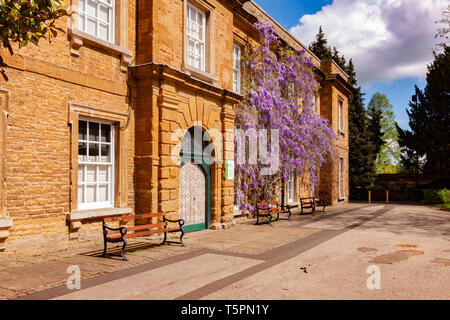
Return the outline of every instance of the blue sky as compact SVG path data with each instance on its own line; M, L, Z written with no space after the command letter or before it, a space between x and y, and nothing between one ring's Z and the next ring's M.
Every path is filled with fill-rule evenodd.
M425 83L426 65L432 62L432 52L435 47L436 41L434 37L439 26L434 22L439 19L442 8L447 4L447 0L424 0L418 1L401 0L254 0L260 6L296 37L306 46L314 39L321 25L329 44L336 47L348 59L353 58L357 72L358 80L364 91L366 105L375 92L385 93L394 108L397 121L402 128L408 128L408 119L405 109L414 92L414 84L423 90Z

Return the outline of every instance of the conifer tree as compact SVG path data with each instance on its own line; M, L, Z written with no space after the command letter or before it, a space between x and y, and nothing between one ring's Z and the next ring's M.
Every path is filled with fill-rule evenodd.
M347 69L346 60L344 56L340 56L338 51L336 47L331 48L328 44L328 42L322 29L320 26L319 32L316 36L316 40L310 44L309 49L321 60L333 59L345 72L349 71Z
M321 60L330 59L332 58L332 54L326 38L321 26L320 25L319 32L316 36L316 40L309 45L309 49Z
M411 130L399 130L400 143L403 152L402 159L402 164L405 169L409 169L418 163L417 158L423 155L425 160L423 171L426 174L437 174L442 176L447 179L450 174L450 168L449 164L450 154L449 136L450 134L450 121L449 117L450 103L450 47L444 45L442 53L434 53L434 61L428 67L428 71L426 76L427 84L423 92L416 87L416 93L409 104L410 110L407 110L409 118L409 125Z
M349 77L349 83L354 87L353 95L349 101L349 175L350 195L351 199L360 199L365 192L372 187L376 178L375 173L375 160L376 158L375 147L372 142L373 137L368 126L369 120L364 105L363 94L360 87L357 82L355 69L352 59L350 59L347 69Z

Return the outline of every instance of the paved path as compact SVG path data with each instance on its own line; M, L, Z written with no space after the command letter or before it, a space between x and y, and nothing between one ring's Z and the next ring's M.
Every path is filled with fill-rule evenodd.
M268 225L255 226L249 223L240 223L233 228L217 231L209 230L188 234L186 238L187 247L165 246L154 247L129 254L130 262L80 255L71 256L67 261L57 260L49 264L45 276L66 279L65 269L69 263L76 264L78 259L82 274L111 267L111 272L81 280L81 290L68 290L65 285L26 295L24 299L450 299L450 213L427 207L409 205L359 204L349 204L345 206L330 208L325 215L295 217L292 222L281 221ZM369 290L367 285L369 265L380 269L380 289ZM0 283L0 296L3 290L12 290ZM10 279L11 283L22 283L19 278ZM43 265L35 265L37 271Z

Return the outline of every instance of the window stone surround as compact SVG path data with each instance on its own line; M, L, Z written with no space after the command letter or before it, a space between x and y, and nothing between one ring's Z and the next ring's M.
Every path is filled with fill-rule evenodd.
M132 212L131 208L127 207L128 174L127 163L128 137L128 129L121 130L117 127L123 127L127 124L128 117L127 113L112 111L105 108L84 105L76 102L69 102L69 124L71 128L71 155L70 160L71 164L70 183L70 212L65 216L70 225L70 239L76 239L78 236L77 231L81 226L83 221L113 215L128 214ZM78 210L78 126L80 117L108 121L116 126L115 135L115 151L116 156L114 162L115 171L114 174L114 207L88 210Z
M215 74L215 56L216 12L216 8L212 4L205 0L183 0L183 46L183 60L181 69L196 78L213 84L218 81L218 79ZM188 2L205 12L206 16L205 59L205 71L189 67L188 62L188 53L186 40L187 38L187 4Z
M89 46L101 49L109 53L117 55L120 57L120 67L123 72L126 72L131 61L133 55L132 51L128 49L128 0L117 0L115 3L115 9L117 13L115 16L115 38L113 43L96 37L79 29L78 27L78 16L76 13L71 17L67 32L70 39L70 51L73 56L80 57L80 51L83 46ZM74 12L77 12L78 6L78 0L72 0L72 5L71 7Z
M10 91L0 88L0 252L4 251L4 243L6 239L9 235L9 230L13 225L13 220L8 217L5 208L4 202L5 198L4 193L6 181L6 177L5 173L6 169L6 131L8 114L9 92Z

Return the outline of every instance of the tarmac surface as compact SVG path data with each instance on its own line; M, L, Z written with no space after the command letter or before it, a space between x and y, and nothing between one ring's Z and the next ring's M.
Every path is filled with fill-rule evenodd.
M103 248L95 247L68 251L40 257L0 258L0 299L60 299L67 300L90 299L217 299L250 300L305 299L450 299L450 212L426 206L375 203L371 204L351 203L325 209L327 213L318 213L314 216L293 214L292 221L283 220L261 225L254 225L254 221L241 217L233 228L218 230L207 230L186 234L185 239L186 248L176 245L159 245L156 239L141 239L130 242L127 262L120 260L118 248L105 258L100 257ZM81 274L80 289L69 289L66 284L70 274L66 271L70 265L79 267Z

